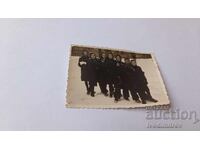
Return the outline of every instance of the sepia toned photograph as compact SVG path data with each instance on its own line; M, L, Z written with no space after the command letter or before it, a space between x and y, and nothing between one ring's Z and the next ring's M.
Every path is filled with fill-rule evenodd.
M79 108L134 108L154 106L169 105L170 103L165 86L153 54L149 53L141 53L130 50L126 50L106 48L85 46L72 45L69 65L67 86L66 107Z

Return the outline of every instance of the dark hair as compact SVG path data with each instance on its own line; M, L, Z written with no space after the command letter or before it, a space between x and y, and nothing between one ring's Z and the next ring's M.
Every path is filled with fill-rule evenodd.
M99 58L103 58L102 56L104 53L106 58L107 56L105 52L101 52L99 55Z
M121 59L121 57L119 54L115 56L118 57L118 55Z
M104 54L106 55L106 53L105 52L102 52L98 54L101 56Z
M130 58L126 57L125 60L125 61L128 60L130 61Z
M114 53L110 52L106 55L109 56L109 54L112 55L112 59L113 57L114 59L113 54Z
M120 55L116 55L116 59L118 57L120 57L120 61L122 58Z
M96 56L95 53L94 53L91 52L89 56L91 57L92 53L93 54Z

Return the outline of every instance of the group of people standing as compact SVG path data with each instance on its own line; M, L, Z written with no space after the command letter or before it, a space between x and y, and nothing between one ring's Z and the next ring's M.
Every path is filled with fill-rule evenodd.
M136 101L138 103L146 104L147 99L148 101L157 102L151 95L150 91L148 87L148 83L145 76L143 71L142 71L141 67L137 66L136 59L133 59L125 58L125 62L122 62L122 59L120 55L116 55L115 59L113 55L111 52L107 54L105 53L101 53L98 59L96 55L85 50L80 58L78 64L80 68L81 66L81 80L85 82L85 85L87 90L87 94L92 96L93 97L95 96L95 92L94 90L95 86L99 85L102 94L106 96L114 97L116 103L117 102L119 101L121 97L128 101L131 94L132 99ZM108 85L108 90L107 88Z

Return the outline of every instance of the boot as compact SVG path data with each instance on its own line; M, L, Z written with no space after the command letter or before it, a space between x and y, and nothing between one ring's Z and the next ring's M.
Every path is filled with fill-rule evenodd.
M142 100L142 104L146 104L146 100Z
M153 98L152 98L148 100L155 103L159 102L155 99Z

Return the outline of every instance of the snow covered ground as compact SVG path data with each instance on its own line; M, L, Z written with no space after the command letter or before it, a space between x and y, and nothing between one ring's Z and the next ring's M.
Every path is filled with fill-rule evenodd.
M78 61L79 57L73 55L70 59L68 83L67 94L67 107L88 108L129 108L142 107L158 105L162 105L169 104L169 102L164 85L160 79L161 79L161 77L154 62L153 63L153 59L138 59L137 61L138 65L142 68L145 73L146 77L148 81L152 97L159 101L156 103L151 102L147 101L147 104L143 104L137 103L130 98L130 102L122 99L118 102L114 104L114 98L106 97L102 95L100 91L99 86L95 87L95 91L96 93L95 97L91 97L91 96L86 94L86 89L84 84L85 83L81 81L80 76L80 67L78 67Z

